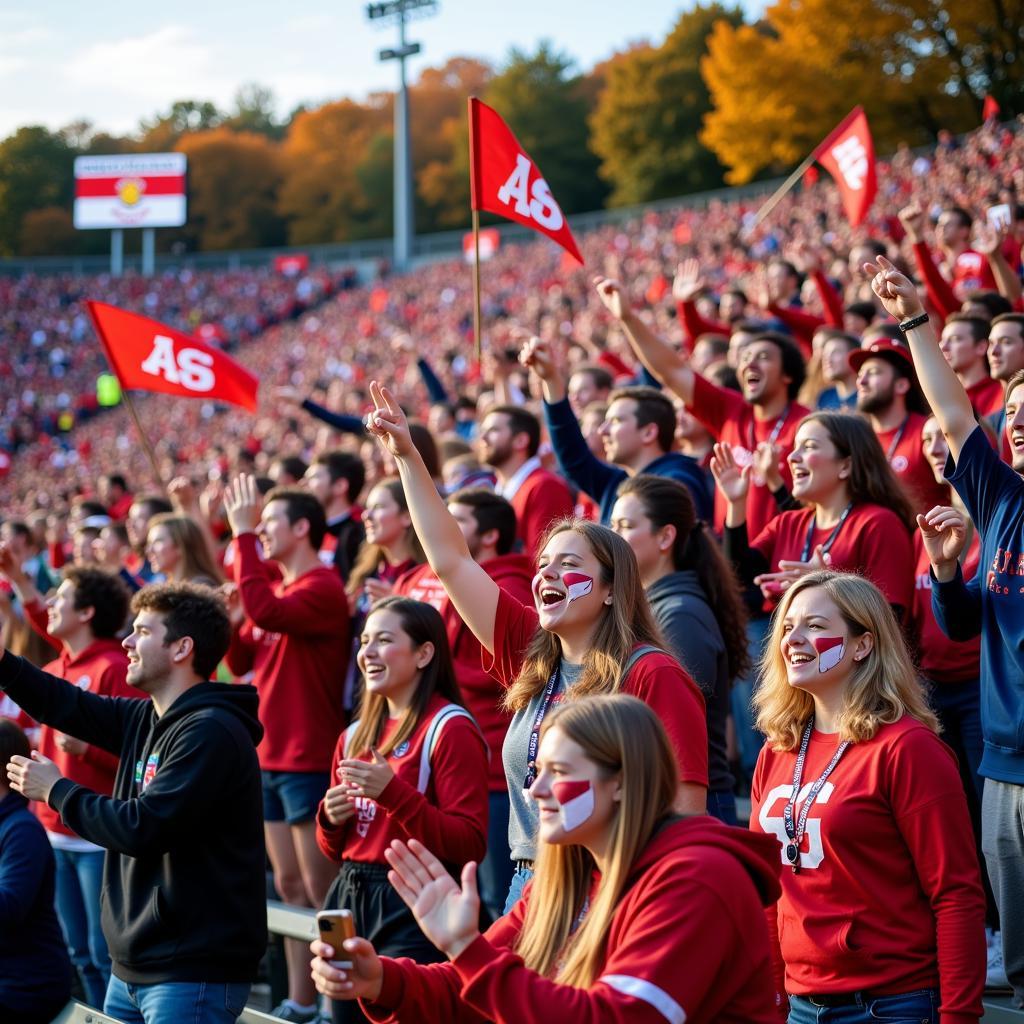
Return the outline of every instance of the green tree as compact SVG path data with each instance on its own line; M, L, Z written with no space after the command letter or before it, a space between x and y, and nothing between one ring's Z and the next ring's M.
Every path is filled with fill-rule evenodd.
M483 98L502 116L541 171L564 212L590 211L601 207L609 191L598 174L598 158L589 146L587 90L580 75L575 73L572 58L553 49L550 42L544 40L532 56L513 48L503 69L488 85Z
M18 254L24 218L31 211L51 207L69 208L73 194L73 169L74 151L59 132L52 132L41 126L25 126L0 142L0 255L11 257Z
M277 141L284 137L284 125L277 120L274 95L271 90L256 83L249 83L241 87L235 95L233 112L223 120L224 126L234 131L245 131L264 135Z
M700 71L700 61L707 51L707 40L716 21L738 26L742 20L741 11L715 3L684 13L660 46L639 45L610 59L604 70L606 84L591 115L592 145L601 158L601 174L614 187L609 201L614 205L625 205L685 194L722 185L724 169L714 154L698 140L703 117L711 110L710 97Z
M173 150L176 144L185 134L205 131L218 127L223 121L225 116L211 101L179 100L173 103L167 112L148 121L143 121L140 126L140 152L161 152Z

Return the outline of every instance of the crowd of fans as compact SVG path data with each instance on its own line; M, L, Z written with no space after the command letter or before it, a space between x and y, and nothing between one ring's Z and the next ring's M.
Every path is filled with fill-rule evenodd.
M289 1021L431 1020L816 1021L823 1006L865 1020L978 1021L984 985L1007 988L1024 1007L1024 837L1019 822L1024 765L1020 647L1024 449L1024 130L991 122L968 137L884 161L869 223L851 230L830 183L807 184L757 226L753 200L654 213L583 236L584 271L543 243L503 246L484 267L484 359L473 359L470 273L446 262L350 289L326 274L290 280L259 274L0 282L7 375L21 392L7 400L13 466L0 483L3 641L0 748L11 782L0 785L0 859L7 831L35 850L9 901L0 870L0 917L31 914L50 973L0 972L0 995L27 1020L48 1020L68 993L55 981L53 899L83 997L128 1023L235 1019L262 954L261 875L269 864L277 893L289 903L354 914L358 938L313 943L286 942L287 994L274 1013ZM55 420L101 367L81 300L107 300L189 328L215 322L262 384L257 414L155 395L138 401L161 480L119 409L55 431ZM57 865L42 856L20 796L36 801ZM750 831L738 827L736 794L751 797ZM201 1007L206 983L217 985L219 1008Z

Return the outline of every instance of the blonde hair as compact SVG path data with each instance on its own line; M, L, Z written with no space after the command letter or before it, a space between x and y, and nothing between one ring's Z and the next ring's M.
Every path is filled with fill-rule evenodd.
M556 727L582 748L586 757L598 766L603 778L620 777L621 796L611 821L608 862L595 893L591 891L596 864L591 853L582 846L541 843L523 926L516 940L515 950L529 968L562 984L584 989L596 982L606 957L606 943L610 925L637 859L651 839L659 823L671 814L678 784L678 766L668 737L656 714L638 698L623 694L590 697L558 707L546 717L541 735ZM574 931L579 915L592 895L583 923Z
M797 593L819 588L832 600L855 638L870 632L874 642L868 655L854 664L837 724L840 738L856 743L872 739L881 725L894 723L907 714L939 733L939 722L929 707L893 611L877 587L866 579L855 574L821 571L804 576L787 589L773 617L771 631L761 661L761 683L753 699L757 726L775 751L796 750L814 705L810 693L789 685L786 662L781 650L785 617Z
M200 528L190 517L171 512L154 515L149 521L147 528L147 542L153 530L161 526L165 527L180 554L180 561L173 574L173 582L199 581L215 587L223 582L223 577L211 554L205 538Z
M545 535L538 550L543 550L553 537L564 531L572 531L583 538L600 564L602 584L613 586L614 598L611 605L601 605L597 626L578 681L567 694L568 700L592 694L617 692L622 684L622 670L636 644L645 644L664 648L664 642L654 619L644 590L635 556L627 542L609 528L586 520L568 518L555 522ZM526 651L521 671L506 693L505 708L514 711L523 709L535 695L543 690L562 658L561 643L557 635L539 626Z

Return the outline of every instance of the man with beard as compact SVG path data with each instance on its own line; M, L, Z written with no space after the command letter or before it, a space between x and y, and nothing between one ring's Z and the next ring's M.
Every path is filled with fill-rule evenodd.
M948 489L937 482L921 447L920 438L926 418L926 406L917 383L914 367L907 346L883 334L869 335L862 348L849 356L850 367L857 373L857 410L867 416L889 462L916 513L924 513L937 505L948 504Z
M572 516L575 504L572 493L562 479L542 467L538 454L542 428L537 417L522 408L511 405L499 405L491 408L481 424L478 443L480 461L494 468L498 481L497 492L512 504L517 520L517 537L524 553L532 562L535 558L542 538L552 522L563 517Z

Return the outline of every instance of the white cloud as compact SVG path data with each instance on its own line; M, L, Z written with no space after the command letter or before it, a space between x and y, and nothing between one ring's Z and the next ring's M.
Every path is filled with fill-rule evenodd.
M326 12L322 13L312 13L294 16L287 19L284 24L285 31L297 34L317 33L335 29L337 25L336 20L332 14Z

